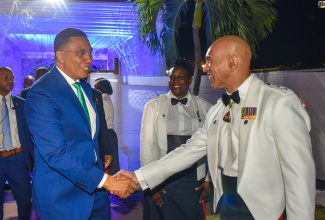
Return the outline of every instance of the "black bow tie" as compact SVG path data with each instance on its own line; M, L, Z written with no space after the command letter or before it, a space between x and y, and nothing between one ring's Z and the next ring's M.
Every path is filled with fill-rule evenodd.
M186 98L181 99L171 98L171 104L174 105L175 105L179 102L183 104L184 105L187 103L188 99Z
M240 98L238 90L235 91L235 92L230 95L224 94L222 96L222 100L225 106L227 106L229 103L231 98L235 103L239 104L240 102Z

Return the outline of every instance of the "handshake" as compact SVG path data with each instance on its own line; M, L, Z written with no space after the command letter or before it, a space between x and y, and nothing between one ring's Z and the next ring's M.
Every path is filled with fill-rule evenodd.
M135 174L132 172L122 170L113 176L108 176L103 186L106 190L115 195L121 198L126 198L128 197L137 189L138 185L138 181Z

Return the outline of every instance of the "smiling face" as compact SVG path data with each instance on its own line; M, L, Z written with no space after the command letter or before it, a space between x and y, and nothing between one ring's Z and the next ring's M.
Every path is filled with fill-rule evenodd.
M250 63L252 55L251 50L249 46L246 41L241 38L237 36L227 36L220 38L214 43L210 47L206 54L206 63L202 70L208 74L211 85L214 89L220 88L224 88L228 93L232 93L249 77L250 73Z
M216 89L219 88L226 88L228 84L229 79L231 75L228 69L228 55L223 51L225 50L217 46L220 46L216 44L212 46L211 46L207 52L206 57L206 64L204 67L204 71L207 72L212 88Z
M69 42L63 45L56 52L56 65L67 75L74 80L83 78L87 78L90 70L90 65L92 62L92 57L91 53L92 49L89 42L87 38L83 37L70 37Z
M179 99L180 99L186 96L190 85L192 81L192 78L188 72L184 67L180 66L177 66L170 69L169 82L169 87L173 95Z

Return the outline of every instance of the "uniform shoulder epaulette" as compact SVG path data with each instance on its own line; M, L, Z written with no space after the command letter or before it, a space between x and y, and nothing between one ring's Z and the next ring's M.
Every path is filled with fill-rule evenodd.
M292 90L286 87L282 86L269 83L265 83L266 86L272 89L273 89L284 92L284 93L288 92L292 92Z

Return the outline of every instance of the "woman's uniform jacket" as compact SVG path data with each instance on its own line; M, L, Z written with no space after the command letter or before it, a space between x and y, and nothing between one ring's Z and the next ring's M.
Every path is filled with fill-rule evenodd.
M278 86L266 84L255 75L247 92L243 107L256 107L256 119L249 119L244 115L235 115L240 121L237 190L256 220L277 220L286 208L287 220L314 219L315 203L315 169L309 132L311 127L309 117L297 96L289 89ZM221 170L226 160L227 154L220 154L220 150L223 146L219 146L219 130L225 107L220 99L217 104L212 107L206 116L205 125L195 133L186 143L158 161L154 162L135 171L137 177L142 188L148 187L153 188L171 175L192 165L193 162L207 154L209 169L215 192L214 203L214 209L222 194Z
M158 160L163 157L167 154L167 122L169 105L171 105L171 93L170 90L167 94L163 94L156 98L148 102L145 107L143 115L140 139L140 157L141 167L152 162ZM195 110L196 114L196 118L192 118L192 125L196 123L196 127L202 127L204 123L205 117L206 114L212 105L211 103L201 97L195 96L188 92L188 104L193 106ZM206 176L206 158L197 158L197 179L200 180Z

